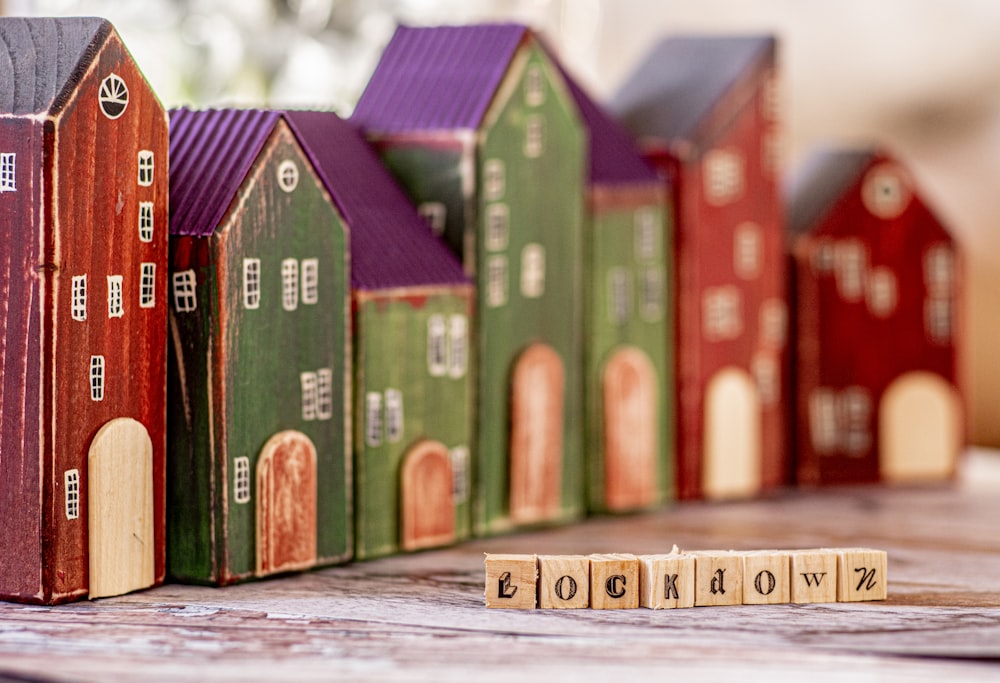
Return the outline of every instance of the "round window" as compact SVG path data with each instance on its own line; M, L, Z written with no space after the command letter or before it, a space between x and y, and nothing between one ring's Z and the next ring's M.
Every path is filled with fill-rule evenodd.
M908 206L912 195L907 177L902 169L893 163L884 163L876 166L869 171L864 180L862 190L862 199L867 209L876 216L883 219L891 219L900 215Z
M277 170L277 179L280 188L287 193L291 192L296 188L299 178L299 170L296 164L290 160L285 160L280 163Z
M102 112L110 119L118 119L127 108L129 97L128 89L123 79L113 73L103 80L99 89L99 101Z

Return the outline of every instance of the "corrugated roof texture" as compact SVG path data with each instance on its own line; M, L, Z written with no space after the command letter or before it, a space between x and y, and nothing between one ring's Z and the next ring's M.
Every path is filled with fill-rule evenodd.
M56 111L64 104L92 61L97 51L114 29L108 21L98 18L9 18L0 18L0 113L22 115Z
M788 192L788 226L792 236L806 233L816 227L818 221L831 210L852 185L860 182L860 177L866 168L873 163L879 155L875 148L859 149L832 149L819 151L810 156L794 177Z
M754 67L774 61L776 42L773 36L679 36L665 39L657 44L614 97L609 106L621 119L627 128L635 135L697 142L698 126L725 94Z
M568 72L551 50L547 49L551 61L558 66L577 105L589 133L590 145L590 183L619 184L654 181L658 180L658 174L644 159L634 139L621 123L594 100Z
M478 25L429 27L397 27L352 115L352 119L366 131L377 133L396 133L409 131L477 129L517 49L529 31L525 26L516 24L482 24Z
M369 290L469 283L460 262L443 241L432 234L429 227L354 125L331 112L307 111L285 111L285 117L348 225L351 236L351 279L353 289Z
M208 236L212 234L222 219L281 116L278 112L253 109L227 109L193 110L187 108L170 110L170 194L170 235Z

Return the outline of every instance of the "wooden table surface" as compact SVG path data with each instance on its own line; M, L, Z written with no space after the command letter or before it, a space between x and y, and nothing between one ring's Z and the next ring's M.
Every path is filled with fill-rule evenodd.
M30 680L169 680L231 681L265 680L590 681L636 681L647 673L654 680L836 680L1000 680L1000 454L972 451L955 486L920 489L853 488L818 492L788 491L766 501L717 504L687 503L646 515L593 519L578 525L471 542L455 548L361 563L224 589L173 585L117 598L48 608L0 603L0 677ZM669 551L674 542L685 549L841 546L868 545L889 551L889 600L876 603L611 611L514 611L483 608L483 552L565 553Z

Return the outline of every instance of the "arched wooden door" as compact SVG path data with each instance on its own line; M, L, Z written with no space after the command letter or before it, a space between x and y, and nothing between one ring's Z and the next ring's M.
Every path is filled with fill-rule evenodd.
M89 449L87 487L89 551L89 597L94 598L117 595L152 586L155 580L155 557L153 479L153 447L148 432L142 424L132 418L116 418L103 425L92 441Z
M455 538L455 512L453 500L453 475L449 452L442 443L430 440L423 440L411 447L404 457L400 475L400 542L403 549L409 551L452 543Z
M536 342L521 353L514 368L511 385L510 468L510 513L513 520L519 523L527 523L549 519L558 514L561 498L564 403L564 370L562 361L557 352L547 345Z
M305 434L294 430L286 430L276 434L267 441L261 451L257 466L256 543L257 574L261 576L286 571L304 569L313 566L316 560L317 498L317 456L315 446Z
M960 398L954 387L937 374L923 371L905 373L895 380L884 393L879 405L879 463L881 476L885 481L906 482L938 480L951 476L963 443L963 418Z
M761 427L761 403L758 390L751 375L742 368L728 367L719 371L707 384L705 399L703 470L702 487L705 498L733 498L751 496L759 491L761 484L762 460Z
M605 505L612 510L626 510L650 505L656 500L658 475L657 469L659 401L656 370L646 354L636 347L624 347L614 353L604 366L603 378L604 454Z

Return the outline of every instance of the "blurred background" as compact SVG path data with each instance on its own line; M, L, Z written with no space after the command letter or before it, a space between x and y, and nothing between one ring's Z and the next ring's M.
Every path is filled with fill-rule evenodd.
M323 107L348 115L397 23L432 24L504 19L522 21L543 32L572 72L600 99L611 96L658 38L676 32L771 32L780 38L786 127L785 168L792 174L805 156L818 146L878 142L910 165L928 201L960 239L966 251L966 375L972 440L979 445L1000 446L1000 39L1000 3L995 0L727 0L433 0L0 0L0 10L9 15L95 15L110 18L167 106L254 105Z

